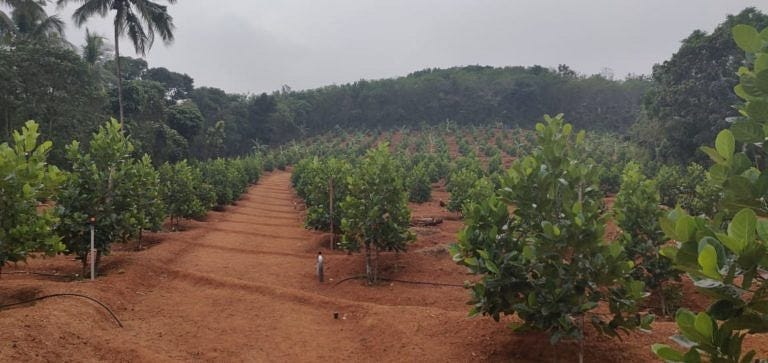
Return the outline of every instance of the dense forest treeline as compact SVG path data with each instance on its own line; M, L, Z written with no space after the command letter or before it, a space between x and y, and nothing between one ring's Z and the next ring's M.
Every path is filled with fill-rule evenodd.
M631 77L625 80L614 80L604 75L581 76L566 65L560 65L556 70L539 66L525 67L511 67L469 66L444 69L427 69L399 78L370 81L362 80L355 83L277 95L279 102L286 103L291 111L291 118L295 124L312 132L326 130L331 127L356 128L390 128L404 125L435 124L449 120L463 125L499 122L530 128L545 113L567 113L575 126L603 131L623 132L633 124L640 110L640 101L650 85L650 80L643 76Z
M424 69L403 77L329 86L296 92L285 86L281 91L251 95L235 94L211 87L196 87L191 76L160 67L153 68L140 58L120 57L126 127L139 152L149 152L156 163L240 155L265 145L275 145L337 129L386 129L452 122L458 124L498 123L530 128L544 114L564 113L575 127L630 135L660 160L682 162L704 158L695 149L727 125L726 118L736 116L732 90L738 81L737 70L746 58L730 38L730 28L737 23L752 24L759 28L768 24L768 16L750 7L719 25L711 34L697 30L690 35L671 59L654 67L652 76L629 76L620 80L606 74L582 75L563 64L554 69L539 66L515 67L466 66L446 69ZM64 41L59 27L51 27L47 13L25 13L27 6L13 9L9 18L17 22L15 32L0 32L0 142L8 140L11 132L31 118L40 122L43 137L63 146L73 139L85 140L108 118L119 114L115 63L105 39L89 32L81 49ZM53 148L51 159L55 164L64 161L62 148Z

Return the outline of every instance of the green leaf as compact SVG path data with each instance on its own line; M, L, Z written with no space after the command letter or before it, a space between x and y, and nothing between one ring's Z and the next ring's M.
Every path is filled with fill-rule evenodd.
M522 253L525 259L531 260L534 259L535 255L535 251L533 247L529 245L527 245L523 247Z
M716 233L717 239L725 246L730 250L735 253L741 252L746 245L745 241L741 239L724 234L720 233Z
M711 160L718 164L721 163L725 162L725 158L724 158L720 155L718 151L713 148L705 146L703 146L699 149L709 156Z
M757 87L763 95L768 94L768 70L762 70L756 74L756 85Z
M487 269L493 273L496 274L500 273L499 272L499 270L495 263L491 260L485 260L485 264Z
M738 46L740 48L746 52L753 53L758 53L762 47L762 40L759 33L754 27L748 25L740 24L732 27L732 32L733 38Z
M740 98L744 100L749 100L753 98L745 89L742 84L739 84L734 87L734 93Z
M760 99L750 100L746 105L745 110L753 122L764 123L768 122L768 101ZM762 142L765 134L762 129L760 133ZM768 53L766 53L764 58L768 61Z
M739 211L734 217L728 227L727 231L729 236L738 239L742 244L741 248L737 251L733 252L739 253L745 244L752 242L756 236L757 216L753 210L745 208Z
M756 58L754 66L755 71L757 72L768 69L768 53L759 53Z
M732 158L735 150L735 140L733 135L730 130L726 130L721 131L717 136L715 145L717 151L724 159L729 160Z
M751 72L741 74L740 79L740 85L742 89L746 95L745 99L749 100L756 97L761 97L765 96L764 92L761 89L760 83L757 75Z
M695 316L694 326L697 332L711 340L713 336L713 321L707 313L701 312Z
M675 228L675 222L667 216L663 216L659 218L659 224L666 237L672 239L679 240L676 233Z
M700 246L698 258L698 262L701 268L703 274L709 277L717 280L721 280L723 278L720 274L717 262L718 258L716 250L712 245L705 243Z
M668 258L673 261L676 259L677 252L678 250L676 247L672 246L664 246L660 248L660 254L665 257Z
M677 241L689 241L694 237L694 233L696 229L696 224L694 218L688 215L683 215L678 218L675 228L675 233Z
M652 344L652 351L660 358L668 362L684 362L683 358L683 354L673 349L667 345L661 344Z
M762 219L758 220L756 228L757 230L758 235L762 241L768 241L768 220Z
M747 143L755 143L764 141L765 138L762 126L756 122L750 121L746 121L742 122L738 122L733 124L730 129L732 132L735 139L740 142ZM712 157L706 150L705 152Z

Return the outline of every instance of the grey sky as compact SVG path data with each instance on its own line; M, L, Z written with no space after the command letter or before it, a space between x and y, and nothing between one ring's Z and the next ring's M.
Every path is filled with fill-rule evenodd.
M497 66L538 64L551 67L564 62L581 73L594 74L607 66L617 75L650 73L652 65L668 58L679 46L679 42L696 28L710 31L728 15L752 5L767 12L766 1L720 0L593 0L573 1L431 0L182 0L168 7L176 22L176 40L170 47L158 42L148 53L150 66L161 66L193 76L196 86L214 86L233 92L270 92L286 84L297 90L360 80L399 76L424 68L476 64ZM70 18L74 5L59 11L68 22L67 37L75 44L82 43L84 29L75 28ZM85 25L110 38L112 33L109 20L94 19ZM126 41L121 48L123 54L135 56Z

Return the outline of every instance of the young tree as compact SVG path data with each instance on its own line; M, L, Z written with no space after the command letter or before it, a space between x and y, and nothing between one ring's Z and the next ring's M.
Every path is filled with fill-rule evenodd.
M737 25L731 31L738 47L747 53L748 66L739 68L740 83L735 87L735 93L744 102L737 107L741 116L728 128L717 135L714 147L701 148L715 163L709 170L709 176L724 190L720 208L737 211L729 221L712 219L702 215L694 217L677 208L660 221L667 237L675 240L678 244L662 248L663 256L670 258L678 269L687 273L702 292L717 299L706 312L694 312L684 309L677 311L676 321L681 334L674 340L683 346L683 353L663 344L655 344L652 349L661 359L674 362L753 362L756 354L754 350L743 353L742 343L747 334L768 333L768 235L768 208L765 203L768 169L765 162L768 155L764 146L768 128L768 27L761 32L748 25Z
M378 264L380 251L404 251L408 242L414 239L414 235L408 230L410 219L407 195L403 180L404 171L391 155L387 143L382 143L376 148L369 150L366 155L348 179L348 195L341 205L344 215L341 225L343 233L343 245L350 250L359 250L362 246L365 251L366 274L369 283L378 283ZM375 260L372 259L375 252Z
M501 194L467 206L465 212L466 227L458 235L459 242L451 248L455 261L483 278L471 285L471 314L487 314L498 320L501 314L516 314L523 321L513 329L534 329L548 332L552 343L568 338L584 341L584 322L590 323L601 332L615 337L620 330L649 325L653 317L636 315L638 301L643 295L643 283L630 280L629 275L633 265L624 255L620 244L606 244L603 239L604 227L603 193L598 188L599 181L595 165L581 155L584 132L573 136L571 124L564 124L562 114L555 117L545 116L545 123L537 124L538 145L531 155L515 161L502 183ZM592 313L602 301L606 303L610 314ZM509 216L509 207L515 208Z
M166 216L166 208L160 194L161 190L159 173L152 164L152 160L146 153L142 158L133 164L132 171L128 183L134 188L126 198L133 205L133 219L135 223L135 232L126 237L138 236L138 244L137 248L141 249L142 238L144 230L159 231Z
M674 269L670 261L659 254L660 249L667 241L659 224L659 218L664 214L659 206L660 202L659 193L654 180L649 180L643 175L639 164L630 162L623 171L620 191L617 195L613 209L615 219L622 232L617 242L623 245L629 259L637 263L631 274L634 278L645 283L647 289L657 294L661 301L661 310L663 315L667 315L668 311L666 298L668 291L664 289L664 283L671 279L679 279L680 272Z
M95 245L98 251L95 257L98 266L102 254L109 254L111 242L123 240L137 232L138 225L135 219L136 204L133 194L137 192L134 174L133 144L120 132L120 124L113 119L95 132L89 143L89 150L83 154L78 141L73 141L67 148L67 157L72 166L72 170L62 189L56 208L61 220L56 230L62 237L69 253L75 253L82 262L84 276L86 275L87 259L90 252L90 237L88 223L89 217L95 217Z
M181 218L193 218L202 216L206 213L208 206L204 205L198 197L198 193L197 189L202 180L196 177L195 169L188 164L186 160L180 162L175 164L164 163L159 169L160 189L160 196L163 201L166 208L166 212L169 216L174 226L174 230L178 228Z
M406 179L407 181L409 197L409 201L417 203L423 203L429 201L431 198L431 183L427 171L428 169L425 162L421 162L412 169Z
M450 200L448 201L447 208L450 211L462 213L463 208L470 200L470 191L477 181L481 179L480 174L470 169L462 168L458 168L450 175L450 179L447 184L447 190L450 194Z
M49 255L64 251L64 247L59 236L55 233L53 226L59 221L51 208L39 208L39 201L55 198L58 186L63 182L65 175L56 168L47 164L46 159L52 145L49 140L38 145L38 124L29 120L20 132L13 132L13 144L4 143L0 144L0 269L8 262L16 262L25 261L31 252L43 252Z

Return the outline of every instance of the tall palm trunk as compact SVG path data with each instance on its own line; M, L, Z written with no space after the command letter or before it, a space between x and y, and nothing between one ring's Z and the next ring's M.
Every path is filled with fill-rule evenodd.
M119 25L115 24L115 52L117 83L118 94L119 112L119 119L121 128L121 132L125 133L124 120L124 111L123 102L122 87L121 66L119 48L119 31L118 26Z

